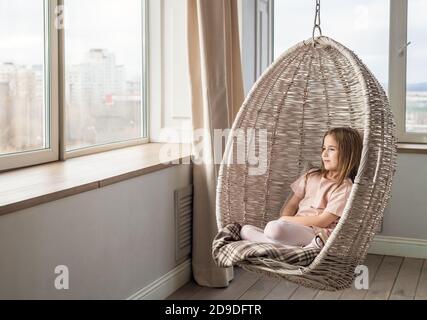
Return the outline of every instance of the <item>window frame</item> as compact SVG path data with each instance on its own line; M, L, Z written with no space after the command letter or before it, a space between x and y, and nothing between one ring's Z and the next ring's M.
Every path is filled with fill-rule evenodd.
M65 139L66 135L65 116L65 99L66 99L64 91L65 85L65 38L64 29L59 30L59 58L60 64L59 63L60 84L61 91L60 98L60 105L61 115L59 120L61 124L60 129L60 159L64 160L86 155L103 152L111 150L145 144L150 142L149 115L148 99L149 85L148 65L149 61L148 52L148 26L149 24L148 19L149 15L148 0L140 0L142 4L141 8L142 8L141 16L143 20L142 23L141 37L142 45L142 78L141 85L142 105L141 120L143 137L134 139L97 145L69 151L66 151ZM58 0L60 5L64 5L64 0Z
M395 116L398 142L401 143L410 143L427 144L427 133L418 133L406 132L406 101L407 69L407 56L408 16L408 0L390 0L390 26L389 69L389 101Z
M50 162L57 161L59 157L59 125L57 120L59 113L59 101L58 96L59 92L58 81L58 41L54 27L56 18L55 13L55 9L57 5L57 0L43 0L44 12L44 42L45 46L44 50L45 76L45 85L44 89L46 114L46 125L45 129L46 143L49 147L39 150L19 152L11 154L0 155L0 172L12 169Z

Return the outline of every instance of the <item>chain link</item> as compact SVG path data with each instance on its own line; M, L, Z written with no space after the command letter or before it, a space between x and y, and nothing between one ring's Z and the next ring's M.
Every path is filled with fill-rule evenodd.
M313 41L314 43L314 38L315 30L318 29L321 37L322 35L322 31L320 26L321 22L320 17L320 0L316 0L315 14L314 25L312 35Z

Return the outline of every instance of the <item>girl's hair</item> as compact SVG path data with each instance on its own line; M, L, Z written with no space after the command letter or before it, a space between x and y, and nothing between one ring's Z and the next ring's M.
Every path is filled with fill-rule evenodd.
M348 127L339 127L328 130L324 135L322 143L322 149L324 143L325 137L329 135L335 139L338 145L338 183L337 187L341 185L346 178L350 178L354 183L354 179L356 176L360 162L363 145L361 134L355 129ZM306 175L306 180L310 174L320 174L326 178L328 171L324 166L323 161L321 161L321 168L310 172Z

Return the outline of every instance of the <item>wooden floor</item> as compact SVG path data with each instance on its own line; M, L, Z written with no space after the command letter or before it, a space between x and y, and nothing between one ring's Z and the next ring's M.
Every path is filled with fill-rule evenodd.
M255 300L271 299L276 300L293 300L297 299L312 300L349 300L347 299L358 300L362 299L371 300L377 299L384 300L402 299L407 300L427 300L427 264L425 259L405 258L392 256L368 255L364 264L369 268L369 290L358 290L353 287L345 290L333 292L323 291L306 288L287 281L263 276L248 272L240 268L235 268L233 280L227 288L211 288L198 286L195 282L191 281L172 294L166 299L181 300L207 300L211 299L220 300L238 300L242 299Z

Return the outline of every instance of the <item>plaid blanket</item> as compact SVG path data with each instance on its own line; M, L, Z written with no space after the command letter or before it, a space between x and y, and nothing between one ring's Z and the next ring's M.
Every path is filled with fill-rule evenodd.
M215 262L219 267L230 267L240 263L263 264L263 260L268 261L268 265L272 266L276 260L278 266L288 265L301 266L308 266L314 259L320 251L320 249L283 246L279 244L267 243L259 243L241 239L240 235L241 225L238 223L232 223L220 230L213 241L212 251L212 255Z

